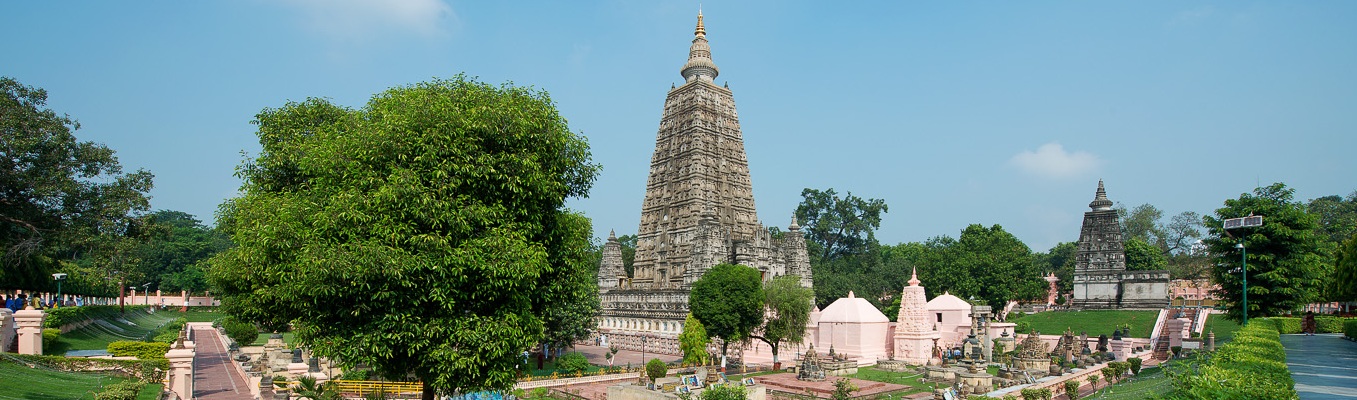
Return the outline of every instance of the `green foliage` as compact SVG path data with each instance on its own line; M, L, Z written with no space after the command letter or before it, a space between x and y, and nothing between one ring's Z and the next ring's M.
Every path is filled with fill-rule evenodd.
M709 335L723 339L726 345L749 338L753 330L763 322L764 314L764 295L759 271L743 265L719 264L710 269L692 285L689 301L690 309L693 316L702 323ZM722 354L726 353L726 346L723 345Z
M710 342L710 338L701 322L694 317L690 312L686 317L683 329L679 337L680 349L683 354L683 363L690 365L706 365L709 363L708 356L707 347Z
M1033 389L1035 388L1025 388L1020 391L1023 400L1050 400L1053 394L1051 389L1047 388Z
M1042 271L1053 272L1059 280L1057 283L1058 290L1062 293L1067 293L1072 291L1075 256L1077 252L1077 246L1075 242L1061 242L1056 245L1046 252L1035 255L1035 263ZM1061 297L1057 299L1063 299L1063 295Z
M94 400L135 400L140 391L145 384L135 381L124 381L112 384L104 386L104 389L94 394Z
M1133 238L1124 241L1124 245L1127 270L1163 270L1167 268L1167 260L1159 248L1148 243L1140 239Z
M1015 330L1014 334L1030 334L1032 331L1032 326L1030 322L1026 321L1018 320L1015 324Z
M1216 210L1214 216L1206 216L1204 220L1212 235L1203 240L1211 253L1217 255L1211 272L1213 281L1221 287L1216 293L1224 303L1228 315L1235 319L1242 317L1242 274L1231 272L1241 265L1241 253L1234 245L1243 243L1247 251L1247 263L1250 316L1258 317L1284 314L1319 299L1329 268L1325 264L1315 217L1307 213L1303 205L1292 200L1294 191L1280 183L1255 189L1253 194L1241 194L1239 198L1226 200L1223 207ZM1265 218L1261 227L1233 229L1227 236L1222 228L1222 220L1259 214Z
M1348 319L1343 322L1343 334L1348 338L1353 339L1357 339L1357 319Z
M165 359L165 355L170 350L170 343L156 342L118 341L109 344L107 350L111 355L121 357L131 356L142 360Z
M333 382L327 382L323 384L317 383L315 378L307 375L297 376L297 382L292 388L299 398L313 400L339 400L343 398Z
M1186 366L1185 370L1172 374L1176 395L1184 398L1235 399L1297 399L1292 377L1284 361L1286 357L1275 323L1264 320L1251 320L1249 324L1237 332L1233 341L1219 348L1207 362L1199 360Z
M246 346L252 344L258 338L260 331L255 325L233 317L227 317L221 320L221 325L226 335L238 344L242 346Z
M80 322L89 319L106 319L114 317L118 314L118 306L91 305L90 306L70 307L62 307L53 309L49 309L45 311L44 327L55 328L59 328L66 325ZM143 306L138 306L134 309L139 310L146 308Z
M997 310L1002 309L1008 300L1044 298L1048 284L1041 277L1042 268L1038 267L1029 248L1018 239L998 225L989 227L973 224L964 229L959 238L955 240L945 236L931 239L925 244L914 264L929 266L919 270L919 279L923 281L931 293L948 292L964 299L974 296L979 304L989 305Z
M1331 316L1316 316L1316 333L1341 333L1345 322L1354 318L1343 318ZM1301 318L1291 317L1272 317L1260 319L1270 321L1275 324L1276 328L1280 334L1295 334L1302 333Z
M852 383L848 378L840 378L834 382L834 389L830 394L832 400L849 400L852 396L852 392L859 390L859 388Z
M158 383L164 378L164 373L169 367L168 361L163 358L147 360L120 360L93 358L70 358L59 356L22 355L12 354L0 354L0 358L30 366L41 366L47 369L70 372L90 372L95 371L133 379L148 383Z
M661 359L650 359L645 366L647 376L652 382L655 380L666 376L668 367Z
M317 98L264 110L255 118L262 147L259 157L241 166L243 197L231 200L218 225L231 232L236 246L211 258L208 280L219 289L227 313L275 332L293 323L298 341L312 347L317 354L339 360L349 366L366 363L383 376L412 376L427 384L426 391L459 392L506 389L515 383L519 353L537 343L556 343L589 332L598 304L588 218L563 209L567 198L585 196L597 173L583 138L571 132L545 92L506 85L496 87L461 76L387 90L373 97L362 109L347 109Z
M618 237L618 241L621 249L625 273L630 278L633 274L633 268L638 237L635 235L623 235Z
M1331 299L1341 301L1357 301L1357 235L1353 235L1341 243L1336 253L1334 269L1332 276L1329 280L1329 291Z
M134 231L140 213L148 209L147 193L152 187L152 173L143 170L125 174L113 151L100 143L78 141L74 133L80 126L73 118L46 108L47 92L42 89L23 85L10 77L0 77L0 148L4 149L0 164L0 221L4 221L0 233L0 287L56 291L49 274L67 266L63 262L85 253L102 251L107 237L119 237ZM66 293L92 292L95 285L106 289L105 272L73 275L64 287Z
M556 367L563 370L574 373L582 372L589 368L590 364L584 354L577 352L570 352L564 354L557 358L556 363Z
M42 343L43 348L50 349L59 339L60 333L60 329L52 328L44 328L41 335Z
M765 296L764 303L768 311L760 335L752 336L766 342L771 348L774 362L778 362L779 346L784 340L790 343L800 343L804 338L814 296L812 289L801 286L800 277L792 275L784 275L775 278L764 285L763 292Z
M1071 329L1076 333L1085 332L1092 336L1103 334L1111 335L1113 330L1124 324L1129 324L1131 328L1129 336L1136 338L1149 338L1157 318L1157 311L1147 310L1087 310L1076 312L1068 312L1064 311L1035 313L1018 318L1010 318L1009 322L1017 324L1027 323L1034 329L1047 334L1058 334L1063 332L1067 329ZM1023 333L1020 329L1016 333Z
M1099 381L1100 375L1096 374L1089 374L1086 379L1089 382L1091 387L1096 390L1097 388L1097 382Z
M338 379L341 380L348 380L365 381L369 380L373 377L371 369L363 369L355 368L351 369L345 370Z
M877 243L873 232L880 227L881 215L888 211L888 207L882 199L862 199L849 192L841 199L832 188L823 191L807 188L802 191L803 200L797 207L795 214L805 234L813 262L823 262L864 253L871 246Z
M1132 357L1127 360L1130 372L1135 375L1139 375L1143 364L1143 360L1138 357Z
M730 384L726 384L717 387L713 387L703 390L699 396L699 400L745 400L748 398L747 393L747 389L743 386Z
M1070 379L1063 383L1064 392L1068 400L1080 400L1079 392L1080 382L1076 379Z

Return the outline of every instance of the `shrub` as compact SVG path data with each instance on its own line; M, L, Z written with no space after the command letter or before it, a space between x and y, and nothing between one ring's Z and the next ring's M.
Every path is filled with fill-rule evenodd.
M668 366L662 361L658 359L651 359L645 366L647 375L652 381L666 376Z
M1029 334L1032 330L1030 322L1024 321L1019 321L1015 323L1015 328L1014 333L1015 335L1020 334Z
M44 327L51 328L59 328L65 325L82 321L87 319L100 318L109 318L118 313L118 306L94 305L89 306L71 307L63 307L45 310L46 316L44 322ZM146 306L139 306L138 307L143 308Z
M42 346L45 348L50 348L59 340L60 330L55 328L43 328L42 331Z
M372 371L367 369L353 369L349 370L345 370L338 380L366 381L371 379Z
M1177 393L1190 398L1247 398L1292 399L1297 398L1293 380L1285 363L1285 349L1281 346L1277 321L1255 320L1238 331L1231 342L1218 349L1212 358L1194 372L1175 377L1175 384L1179 389Z
M1142 367L1142 361L1139 357L1134 357L1127 360L1130 370L1133 374L1138 375Z
M574 373L582 372L590 367L590 365L586 357L581 352L572 352L559 356L556 362L557 368Z
M1023 400L1050 400L1053 396L1051 389L1047 388L1035 389L1027 388L1020 391Z
M1345 336L1351 339L1357 339L1357 319L1347 319L1343 324L1343 332Z
M137 396L144 384L136 381L123 381L105 386L104 389L94 394L94 400L135 400Z
M175 331L166 331L160 333L153 337L151 341L156 342L167 343L171 344L177 340L179 336L179 332Z
M851 396L852 392L859 390L848 378L842 378L835 381L834 384L835 388L831 394L831 398L835 400L846 400L852 397Z
M1071 379L1064 382L1063 385L1065 393L1069 400L1079 400L1079 393L1078 393L1080 385L1079 381L1076 379Z
M256 341L259 335L259 329L254 325L250 323L242 321L233 317L227 317L222 320L221 324L227 336L241 346L248 346Z
M1316 316L1316 333L1342 333L1345 321L1355 320L1352 318L1343 318L1331 316ZM1271 317L1265 319L1271 321L1276 325L1277 329L1280 334L1295 334L1302 333L1301 324L1301 318L1295 317Z
M746 388L742 386L727 384L718 387L714 387L703 390L699 396L699 400L745 400L748 398Z
M111 355L121 357L132 356L142 360L163 359L170 348L170 344L159 342L116 341L109 344L107 350Z

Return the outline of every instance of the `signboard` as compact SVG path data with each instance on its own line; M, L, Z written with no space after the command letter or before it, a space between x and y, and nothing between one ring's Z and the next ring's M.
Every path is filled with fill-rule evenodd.
M1261 226L1263 221L1263 216L1247 216L1249 217L1233 218L1227 219L1223 221L1223 228L1227 230L1231 229L1253 227Z

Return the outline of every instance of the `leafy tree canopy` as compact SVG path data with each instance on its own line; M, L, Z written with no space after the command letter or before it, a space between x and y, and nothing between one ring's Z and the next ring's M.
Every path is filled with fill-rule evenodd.
M1257 188L1252 194L1244 193L1237 199L1227 199L1214 215L1204 218L1211 235L1203 241L1216 259L1211 271L1213 281L1221 286L1216 294L1225 302L1229 317L1237 319L1242 316L1242 275L1235 270L1241 265L1241 254L1235 245L1242 243L1247 251L1248 291L1250 316L1276 315L1295 310L1306 304L1318 300L1322 283L1321 278L1327 276L1328 268L1324 265L1316 219L1306 212L1303 205L1293 200L1294 190L1281 183L1275 183L1269 186ZM1227 233L1222 226L1223 219L1260 215L1265 218L1261 227L1233 229Z
M105 251L110 239L136 233L141 213L148 209L147 193L152 187L153 174L144 170L124 174L113 150L101 144L78 141L73 133L81 126L72 118L46 108L47 92L42 89L23 85L10 77L0 77L0 158L0 287L36 290L55 290L49 274L56 271L63 260L70 260L87 253ZM103 275L88 278L103 279Z
M722 354L725 355L729 343L741 341L751 337L754 330L764 321L764 296L760 272L753 268L741 265L727 264L718 264L710 269L692 285L689 301L690 312L705 327L708 334L722 339Z
M804 337L814 295L812 289L801 286L799 277L791 275L783 275L766 282L764 286L764 303L767 309L766 321L758 333L752 337L762 340L772 348L773 362L778 362L779 345L784 341L800 344Z
M812 261L825 262L863 253L878 243L873 233L880 227L881 215L889 211L886 203L880 199L863 199L855 196L850 192L840 198L833 188L823 191L807 188L802 191L803 200L796 210L795 214L805 233Z
M596 174L585 140L571 132L545 92L507 85L496 87L459 76L386 90L355 111L316 98L263 111L255 118L263 152L241 168L243 196L223 206L223 223L238 246L212 257L208 278L222 291L226 312L275 331L293 323L299 341L347 365L366 364L387 377L413 376L424 382L426 400L438 392L507 389L514 384L520 353L536 343L552 340L547 332L582 332L597 308L588 219L563 209L565 198L585 196Z
M1155 246L1150 244L1139 238L1132 238L1123 242L1125 253L1127 270L1163 270L1167 268L1167 261L1163 253Z
M690 365L707 365L709 361L707 351L707 347L710 342L710 337L699 320L698 321L690 312L686 317L682 332L679 337L680 349L683 354L683 362Z

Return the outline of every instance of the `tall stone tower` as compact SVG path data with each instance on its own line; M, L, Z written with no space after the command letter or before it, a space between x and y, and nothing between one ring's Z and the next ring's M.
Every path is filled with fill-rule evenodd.
M1073 307L1088 309L1121 308L1158 308L1168 306L1168 271L1126 271L1126 261L1119 217L1106 194L1103 183L1100 179L1093 201L1088 205L1092 210L1085 213L1077 248L1073 286L1074 292Z
M933 347L940 338L940 334L929 320L930 313L926 310L927 300L925 294L925 288L921 286L915 269L907 286L902 290L901 301L894 338L894 359L917 365L924 365L928 363L932 356Z
M713 82L720 72L714 63L701 12L699 14L687 61L680 70L684 83L670 89L664 104L641 212L632 277L616 277L605 246L605 262L600 265L600 334L606 334L611 343L626 348L640 348L640 335L648 343L676 338L688 311L688 294L692 284L713 266L724 262L744 265L760 270L765 281L781 275L797 275L804 286L811 286L811 271L804 239L794 219L782 238L775 238L757 219L747 156L731 89ZM667 343L647 348L663 354Z

